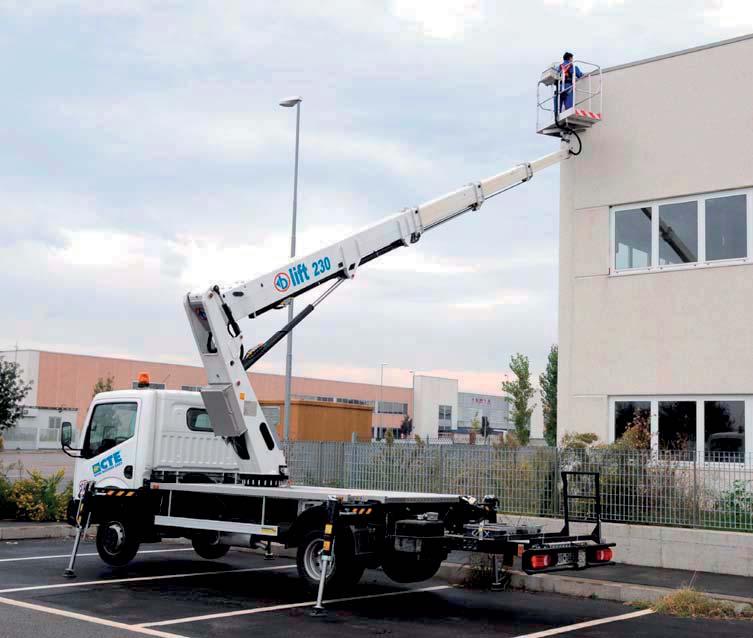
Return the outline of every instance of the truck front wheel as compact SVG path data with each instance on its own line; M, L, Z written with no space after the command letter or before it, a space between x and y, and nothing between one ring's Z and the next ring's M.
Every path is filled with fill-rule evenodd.
M333 560L329 563L325 585L326 591L342 591L356 584L363 574L365 567L362 562L356 560L354 541L350 529L346 528L338 532L335 538ZM323 533L319 530L310 530L303 538L297 548L297 565L299 576L312 588L318 587L321 575L322 559Z
M96 538L96 547L99 555L103 561L112 566L124 566L134 558L138 550L140 542L135 525L126 521L113 520L99 523Z

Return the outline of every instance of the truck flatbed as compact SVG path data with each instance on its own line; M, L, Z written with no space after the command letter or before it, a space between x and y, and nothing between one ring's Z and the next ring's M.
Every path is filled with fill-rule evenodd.
M333 496L346 502L353 503L407 504L411 503L432 504L447 504L458 503L461 499L460 495L381 490L295 485L278 487L248 486L237 484L195 483L175 483L153 482L150 487L155 490L230 495L228 496L263 497L298 500L324 501Z

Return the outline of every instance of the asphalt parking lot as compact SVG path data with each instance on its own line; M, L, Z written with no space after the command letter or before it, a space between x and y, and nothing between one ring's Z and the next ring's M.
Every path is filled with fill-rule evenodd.
M201 560L188 546L169 544L146 545L131 565L116 570L100 561L92 543L82 544L75 580L62 578L71 540L0 542L0 638L106 638L144 635L189 638L220 635L229 638L251 635L325 637L357 632L361 634L424 637L492 636L538 638L558 635L600 638L613 637L667 636L727 638L753 635L753 623L742 621L713 621L671 618L637 610L617 603L539 593L468 591L438 580L412 585L395 585L377 571L367 571L360 585L345 597L329 602L326 618L311 618L312 596L298 581L293 561L284 557L266 562L261 554L233 551L218 561Z

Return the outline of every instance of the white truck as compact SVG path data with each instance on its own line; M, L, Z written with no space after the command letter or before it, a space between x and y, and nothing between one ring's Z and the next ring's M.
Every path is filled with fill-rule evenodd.
M81 534L90 523L97 523L97 551L105 563L122 566L134 558L140 543L175 537L189 537L197 553L204 558L221 558L231 545L248 547L273 542L296 548L299 575L313 585L343 588L356 583L365 569L379 567L396 582L412 582L431 578L451 549L479 551L502 556L508 565L517 555L528 573L610 564L613 544L604 542L601 533L598 476L588 475L595 487L590 495L569 495L567 475L563 475L566 522L561 533L543 533L538 527L497 524L496 499L490 495L480 504L462 495L316 487L289 484L285 455L255 396L246 371L286 335L341 283L353 279L359 267L393 250L415 243L429 230L466 212L477 210L485 200L531 179L537 172L571 157L570 131L561 126L560 150L532 162L523 164L387 218L324 249L269 270L267 274L226 290L217 286L185 296L184 304L209 381L199 392L138 389L101 393L94 397L83 426L80 449L71 448L72 426L64 423L60 440L65 451L77 457L74 484L80 489L69 510L69 521L79 528L67 574L71 576ZM325 292L264 343L249 350L238 322L285 306L290 299L328 282ZM569 525L573 519L567 506L572 498L591 499L594 506L586 519L594 523L593 533L583 536L571 535Z

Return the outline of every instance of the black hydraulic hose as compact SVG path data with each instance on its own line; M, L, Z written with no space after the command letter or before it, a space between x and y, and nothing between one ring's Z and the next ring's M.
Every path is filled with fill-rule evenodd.
M243 370L247 370L290 333L293 329L299 323L312 312L315 308L314 304L309 304L288 323L274 334L266 341L253 350L250 350L242 360Z

